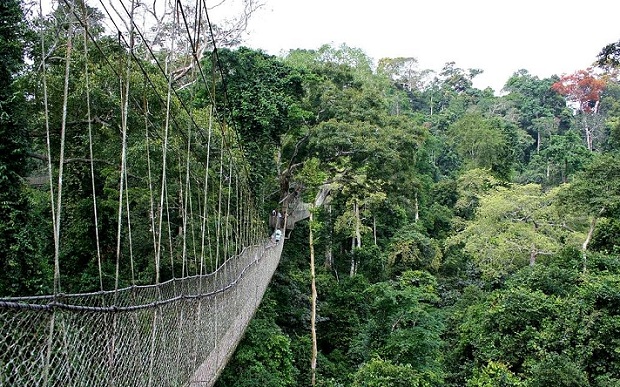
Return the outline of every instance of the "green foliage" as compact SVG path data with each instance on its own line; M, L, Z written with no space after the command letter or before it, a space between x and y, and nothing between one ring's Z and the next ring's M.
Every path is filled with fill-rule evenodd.
M594 262L609 262L601 272L596 263L586 275L581 271L579 251L566 249L559 255L532 268L523 269L507 282L504 287L486 295L481 293L455 305L450 320L459 334L448 337L448 344L453 343L448 357L456 364L463 364L463 368L451 367L451 380L457 384L465 379L478 386L489 361L501 364L502 374L508 373L517 377L528 386L543 386L551 383L568 386L588 385L595 380L613 380L618 377L617 354L618 343L616 339L619 323L617 308L618 283L617 278L618 268L608 257L592 256Z
M229 123L240 139L240 145L244 150L244 157L251 166L250 177L253 192L259 195L271 189L268 185L278 168L274 163L274 155L284 136L295 136L300 130L309 113L301 106L301 99L305 93L302 81L302 74L279 59L263 52L243 47L236 50L220 49L217 56L211 57L203 62L206 71L212 71L221 76L214 88L216 106L221 115L220 120ZM195 104L199 107L207 107L211 102L211 87L200 82L196 91Z
M581 367L565 355L561 355L550 353L544 359L539 362L535 363L528 373L527 384L528 387L541 387L553 385L567 387L585 387L590 385L587 375Z
M554 205L557 189L544 193L538 185L531 184L526 186L516 185L509 188L499 188L481 197L478 211L475 218L467 223L463 231L449 240L448 244L463 243L465 251L472 255L486 279L500 278L527 264L534 265L539 255L547 255L556 253L565 245L577 247L584 239L584 235L564 226L574 223L570 217L562 216Z
M620 222L613 218L603 218L598 223L590 246L591 250L617 254L620 246Z
M572 212L583 213L593 216L602 216L616 214L620 207L620 164L616 155L601 155L593 159L582 172L576 175L572 183L566 189L562 191L559 198L561 203L565 209Z
M362 274L351 277L344 277L339 281L335 281L332 275L324 272L317 277L317 288L319 295L317 326L319 351L324 355L324 360L319 359L318 364L319 371L322 375L342 379L356 367L358 359L350 354L350 350L359 331L364 327L366 318L369 312L364 293L369 285L368 281ZM332 365L322 365L323 360Z
M560 135L551 135L548 140L544 148L538 153L532 156L529 166L527 168L517 180L524 182L534 182L548 186L555 186L570 180L575 173L581 171L586 164L588 164L592 157L592 153L588 150L577 133L573 131Z
M582 263L579 251L575 248L564 248L558 253L545 258L542 264L536 265L534 269L530 270L521 270L515 273L507 282L509 286L525 286L534 291L541 291L544 295L566 297L572 295L578 288L582 281L580 270Z
M442 344L440 336L443 326L441 317L434 305L438 301L436 279L429 274L421 271L407 271L396 281L381 282L370 286L366 292L367 302L370 307L369 312L372 317L362 331L352 351L356 356L367 361L376 355L400 364L409 364L416 370L421 372L429 371L437 375L441 374L441 360L440 349Z
M349 254L351 258L356 262L357 268L356 274L361 274L371 282L373 283L382 281L387 279L390 273L386 257L379 246L371 244L366 245L358 248L353 248Z
M247 144L253 141L279 144L281 135L297 126L303 117L303 112L299 110L298 102L303 94L302 79L299 73L287 66L275 57L248 48L242 47L235 51L226 49L218 50L218 61L216 65L219 71L224 72L226 92L219 92L215 94L221 98L227 96L227 100L221 101L223 110L229 109L239 132Z
M0 139L0 215L0 295L11 296L41 293L50 289L51 277L49 262L44 256L34 254L40 249L41 240L35 238L42 233L38 219L33 217L33 201L29 197L30 193L24 182L31 168L26 157L30 147L26 125L28 114L24 88L18 77L23 70L25 53L24 47L28 32L20 0L8 0L0 3Z
M273 387L296 386L297 370L294 366L293 354L290 340L271 319L267 316L254 318L251 322L238 349L215 385L219 387L230 386L266 386Z
M352 386L357 387L376 387L391 386L414 387L428 387L441 385L442 379L431 372L420 372L408 364L400 365L377 357L363 364L355 374Z
M520 379L511 372L506 365L498 362L489 361L487 365L482 369L475 372L472 379L468 380L467 385L469 387L517 387L524 386Z
M454 197L450 199L456 215L464 219L472 219L479 205L480 197L505 184L492 175L488 170L480 169L471 169L460 175L456 183L456 200L454 203Z
M441 251L438 242L428 237L419 231L415 223L401 228L397 231L392 239L387 252L387 268L392 275L401 273L408 270L417 270L436 271L439 269L441 258Z
M503 128L500 120L484 118L481 114L467 114L457 121L450 127L449 132L450 143L454 146L461 158L465 161L465 165L470 169L475 168L488 169L494 172L499 176L505 178L509 176L514 158L510 152L516 148L509 146L509 134Z

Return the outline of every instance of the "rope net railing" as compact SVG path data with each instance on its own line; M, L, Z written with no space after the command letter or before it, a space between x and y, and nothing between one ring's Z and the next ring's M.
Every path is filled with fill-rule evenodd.
M265 239L267 231L249 176L250 167L235 128L231 125L225 99L216 99L215 90L226 84L217 59L217 40L209 18L207 1L59 0L50 14L43 14L42 0L34 23L40 34L37 60L31 73L33 125L41 130L32 143L32 157L40 162L39 172L46 182L30 189L40 215L41 231L31 239L40 261L40 278L23 279L33 291L27 294L7 293L0 300L0 385L33 386L211 386L234 349L262 297L279 260L282 247Z
M261 300L270 279L278 264L282 246L269 244L247 247L242 253L227 260L210 275L171 280L156 286L138 286L122 289L116 292L13 298L0 301L0 329L4 339L0 341L1 385L72 386L96 386L101 385L134 386L209 386L213 384L241 337L247 324Z

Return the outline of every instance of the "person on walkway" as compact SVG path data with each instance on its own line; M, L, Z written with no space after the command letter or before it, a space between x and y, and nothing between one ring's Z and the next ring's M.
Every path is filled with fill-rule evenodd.
M282 236L282 231L280 229L276 229L274 236L276 244L278 244Z

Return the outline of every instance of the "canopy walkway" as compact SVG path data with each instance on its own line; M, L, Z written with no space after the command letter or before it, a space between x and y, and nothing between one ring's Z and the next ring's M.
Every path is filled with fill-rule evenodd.
M137 286L110 292L2 299L0 302L0 385L25 386L212 386L239 342L263 295L279 261L283 245L267 241L261 245L247 247L242 253L227 260L213 273L173 280L154 286Z
M132 0L99 1L97 10L80 1L59 0L53 14L43 15L40 6L40 48L32 76L32 106L39 109L33 123L41 134L32 140L33 159L39 162L38 171L28 181L42 232L28 236L41 261L31 272L43 278L23 278L33 293L0 298L0 386L212 386L235 349L256 310L281 257L284 240L277 244L267 239L269 214L263 209L266 189L258 187L227 103L225 74L218 58L216 30L227 37L226 31L212 27L205 0L167 0L163 12ZM292 215L286 228L307 216L307 208L286 207ZM210 56L210 69L202 69ZM27 264L30 257L17 257Z

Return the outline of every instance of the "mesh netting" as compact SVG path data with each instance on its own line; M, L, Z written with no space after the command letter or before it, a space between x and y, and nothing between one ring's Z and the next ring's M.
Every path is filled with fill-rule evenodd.
M25 386L96 386L100 385L123 386L211 386L234 350L262 297L280 258L282 245L249 246L240 255L230 258L212 274L167 281L157 286L135 286L114 292L0 299L0 385Z

